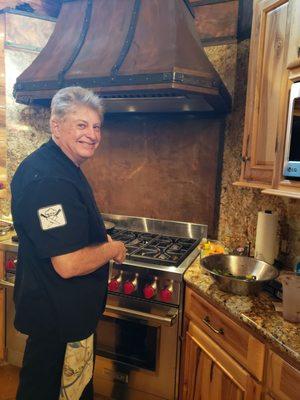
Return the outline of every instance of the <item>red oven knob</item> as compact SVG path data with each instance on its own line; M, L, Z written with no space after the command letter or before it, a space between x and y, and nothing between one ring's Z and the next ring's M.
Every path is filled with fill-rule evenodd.
M112 277L108 284L108 289L111 291L115 292L119 290L122 280L123 271L120 271L120 274L117 276Z
M173 282L171 282L171 284L160 291L160 299L165 302L169 302L171 300L173 293Z
M120 284L117 279L113 279L109 282L108 287L108 289L111 291L118 291L118 290L120 286Z
M152 284L148 284L144 287L143 292L145 298L147 299L151 299L156 294L157 288L157 276L156 278L155 276L154 281Z
M135 276L134 280L128 281L125 282L123 286L123 290L126 295L129 295L135 292L137 288L138 273L136 273Z
M6 270L14 270L16 266L16 260L12 259L8 259L6 265Z

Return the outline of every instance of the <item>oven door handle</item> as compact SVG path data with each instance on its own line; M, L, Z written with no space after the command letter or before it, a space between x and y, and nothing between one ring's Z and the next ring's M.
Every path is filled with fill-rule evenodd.
M178 316L178 312L168 316L162 316L148 313L126 308L115 306L110 305L106 305L106 307L103 316L109 316L116 317L120 315L124 316L156 323L157 324L167 326L173 326L176 321Z
M0 280L0 289L1 287L4 288L14 288L14 283L1 279Z

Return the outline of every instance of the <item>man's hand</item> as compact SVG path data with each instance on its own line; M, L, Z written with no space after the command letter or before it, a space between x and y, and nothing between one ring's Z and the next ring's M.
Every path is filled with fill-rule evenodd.
M110 235L107 235L108 240L109 241L107 242L114 246L113 247L115 252L115 254L112 259L117 263L120 264L124 262L126 255L126 248L122 241L114 241L111 237Z

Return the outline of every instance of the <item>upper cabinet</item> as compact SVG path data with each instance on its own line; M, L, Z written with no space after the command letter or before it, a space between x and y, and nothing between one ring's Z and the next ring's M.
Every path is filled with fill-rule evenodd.
M290 22L290 31L289 44L287 60L287 67L290 69L299 68L299 70L295 73L298 73L298 77L300 76L300 7L299 0L290 0L290 15L291 13Z
M289 92L292 80L300 79L300 72L297 76L297 70L300 65L300 14L300 2L296 0L255 0L254 4L249 64L244 136L242 154L242 164L240 180L235 185L261 188L266 193L296 197L300 197L300 185L296 182L289 182L289 186L293 190L281 189L283 179L282 172Z

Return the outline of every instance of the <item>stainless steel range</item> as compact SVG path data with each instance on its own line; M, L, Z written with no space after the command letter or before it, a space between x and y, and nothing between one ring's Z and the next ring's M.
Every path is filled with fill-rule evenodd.
M133 217L103 214L104 219L113 223L115 227L110 233L113 239L123 241L127 249L127 257L123 264L110 263L109 271L108 294L106 309L97 329L96 363L94 376L95 392L115 400L140 400L177 399L177 392L179 376L180 340L182 329L183 299L184 293L183 274L199 253L197 246L202 238L207 236L207 225ZM14 279L18 245L9 240L0 243L0 250L4 251L5 275L0 281L0 286L6 288L6 340L7 360L12 364L21 366L26 337L15 330L13 326L14 315L13 294Z
M104 316L98 327L97 352L95 372L95 391L112 399L140 400L169 399L177 399L180 352L180 339L182 328L183 300L184 293L183 274L199 253L197 246L203 237L207 236L207 226L203 225L181 222L157 220L153 219L103 214L104 219L113 223L115 227L111 233L112 239L124 241L127 251L126 261L122 264L110 263L107 304Z

